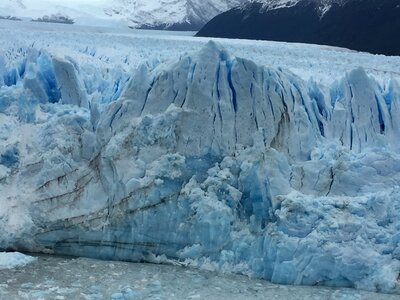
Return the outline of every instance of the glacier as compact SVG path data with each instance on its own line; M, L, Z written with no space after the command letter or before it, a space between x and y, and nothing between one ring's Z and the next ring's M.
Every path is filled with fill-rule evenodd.
M400 85L395 75L384 84L362 68L355 68L327 85L311 78L306 80L288 69L271 67L229 54L219 43L210 42L198 50L182 55L178 59L141 64L129 72L116 68L96 73L96 65L67 56L62 57L35 47L19 49L19 54L3 53L0 62L0 250L16 250L140 262L174 261L180 264L225 272L241 273L283 284L340 286L387 293L400 293L400 219L400 186L399 123Z

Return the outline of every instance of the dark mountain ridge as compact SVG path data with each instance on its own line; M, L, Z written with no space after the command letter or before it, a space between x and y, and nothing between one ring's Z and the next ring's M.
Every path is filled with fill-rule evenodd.
M355 50L388 55L400 55L400 38L398 38L400 30L400 0L352 0L339 3L333 2L327 11L321 13L321 8L317 0L303 0L292 6L270 9L266 8L265 4L256 2L235 8L212 19L196 36L255 39L319 44L343 47Z

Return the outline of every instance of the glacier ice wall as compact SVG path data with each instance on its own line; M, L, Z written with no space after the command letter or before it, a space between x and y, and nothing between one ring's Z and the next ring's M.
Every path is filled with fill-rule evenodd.
M400 193L399 116L400 86L394 79L387 87L381 85L361 69L356 69L328 87L310 81L306 82L286 70L261 67L246 59L232 57L212 41L197 53L182 57L179 61L149 69L144 65L128 78L122 74L93 74L68 58L56 58L45 52L31 51L15 68L0 61L0 233L0 249L11 249L134 261L159 261L163 258L194 266L245 273L279 283L354 287L367 290L399 293L400 255Z

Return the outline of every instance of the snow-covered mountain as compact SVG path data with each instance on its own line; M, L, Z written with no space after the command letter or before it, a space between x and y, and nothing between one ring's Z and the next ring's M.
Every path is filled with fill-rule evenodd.
M195 30L200 28L212 18L220 13L242 4L245 0L206 0L202 1L190 0L102 0L87 1L79 0L66 1L56 0L2 0L0 4L0 15L8 15L20 17L40 18L44 15L63 14L73 19L79 24L109 25L115 23L123 23L136 28L180 29Z
M350 0L251 0L241 5L242 9L246 9L248 7L249 3L262 3L264 11L265 10L271 10L285 8L289 8L294 6L301 2L315 3L320 13L323 14L329 10L334 4L341 5L345 4L345 3Z
M260 39L278 41L309 43L342 47L360 51L366 51L377 54L400 55L400 40L395 38L400 29L400 0L296 0L292 1L280 0L268 0L263 2L257 1L246 4L223 13L214 18L201 29L197 36L254 39Z
M165 1L155 0L150 1L142 0L120 0L115 2L112 8L105 10L111 15L121 15L125 16L133 27L168 28L198 29L214 17L220 13L228 10L244 2L241 0L205 0L201 1L193 0L163 0Z

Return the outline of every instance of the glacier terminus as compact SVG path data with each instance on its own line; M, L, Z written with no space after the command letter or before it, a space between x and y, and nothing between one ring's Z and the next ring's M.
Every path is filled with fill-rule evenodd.
M344 49L309 45L193 38L185 35L117 33L101 29L82 30L78 33L60 24L57 32L41 24L30 30L12 28L4 20L0 27L0 251L14 250L138 262L171 262L224 272L240 273L282 284L352 287L362 290L400 294L400 90L399 58L356 53ZM11 41L7 38L11 32L20 37Z

